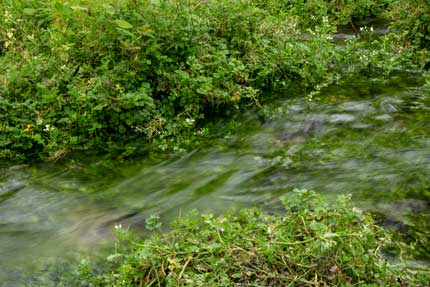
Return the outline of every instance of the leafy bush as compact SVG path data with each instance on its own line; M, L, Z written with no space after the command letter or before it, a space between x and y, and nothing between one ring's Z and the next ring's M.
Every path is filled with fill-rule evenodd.
M23 161L34 158L55 159L64 155L68 150L100 147L114 149L119 147L128 156L136 147L133 142L154 143L163 149L191 143L198 136L207 132L202 127L211 115L233 111L241 106L256 105L270 92L282 91L286 95L299 92L304 95L336 80L345 72L358 69L344 69L345 64L364 50L351 48L348 55L340 53L330 36L339 22L331 18L341 12L329 10L336 1L240 1L226 0L202 1L198 0L156 1L145 0L97 1L73 0L62 1L8 0L0 3L0 85L0 160ZM351 11L379 6L386 1L360 1L360 6L353 1L344 4ZM319 12L318 21L311 20L313 13ZM364 16L365 12L347 12L352 15ZM315 10L308 5L317 5Z
M287 11L289 10L292 15L296 15L299 19L300 24L306 27L313 27L321 24L324 18L327 18L336 25L341 25L350 24L354 21L363 20L370 17L379 18L386 17L385 13L389 5L394 0L314 0L310 1L302 0L291 0L281 1L261 0L257 2L263 7L272 11Z
M303 190L282 199L287 212L283 215L271 215L265 214L256 209L249 209L228 213L220 218L207 214L200 215L195 211L184 217L180 217L173 223L171 231L163 234L155 233L148 239L135 241L129 231L117 226L116 233L121 241L114 254L108 257L110 267L103 272L96 272L91 261L85 260L78 269L80 275L72 282L68 282L73 286L317 286L321 285L328 286L399 286L399 281L406 286L424 286L426 282L425 274L415 275L390 265L380 257L380 250L385 244L390 243L390 235L380 227L376 226L371 217L353 208L347 196L340 196L333 206L313 192ZM152 217L150 221L152 227L157 225L154 221L157 217Z
M409 51L415 62L426 68L430 68L429 52L430 48L430 5L428 1L422 0L408 0L406 1L395 1L392 5L389 14L392 20L392 26L397 32L394 37L398 44L401 51Z
M137 138L174 138L194 126L195 121L204 119L205 114L237 107L240 102L256 103L261 89L296 84L310 85L323 79L327 60L309 49L316 45L324 52L332 45L322 37L316 37L306 43L298 40L299 31L295 27L295 19L286 16L274 18L271 14L246 2L228 1L210 1L206 3L199 1L110 1L91 2L75 0L71 1L54 1L43 3L39 1L4 1L0 7L4 17L0 26L2 45L0 94L1 100L1 158L19 159L35 153L42 153L43 157L56 157L69 148L84 148L131 141Z

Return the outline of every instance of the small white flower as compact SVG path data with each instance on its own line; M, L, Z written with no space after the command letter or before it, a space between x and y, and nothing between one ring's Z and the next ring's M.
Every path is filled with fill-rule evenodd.
M122 228L122 224L117 224L117 226L116 224L114 228L117 230L121 229Z
M185 120L187 124L191 124L195 122L195 119L190 118L186 118Z
M48 124L46 124L44 130L45 132L49 132L51 129L50 125Z

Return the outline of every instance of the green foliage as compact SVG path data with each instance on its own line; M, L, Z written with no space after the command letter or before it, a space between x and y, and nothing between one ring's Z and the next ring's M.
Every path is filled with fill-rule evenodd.
M430 44L430 3L425 0L407 0L405 1L394 1L390 10L389 14L392 21L392 27L399 32L393 36L399 45L399 49L403 51L405 50L410 52L413 59L419 64L428 69L430 66L429 54Z
M146 229L151 230L149 231L160 230L162 224L160 220L160 216L156 215L152 215L145 220L146 225Z
M180 0L158 1L142 0L102 1L70 0L66 1L7 0L0 3L0 74L0 161L25 161L33 158L56 159L74 149L102 148L112 150L121 147L124 157L132 154L138 145L129 146L133 142L152 143L162 149L186 147L208 132L203 126L214 115L221 115L248 105L258 105L269 92L304 95L336 81L346 73L361 71L359 67L374 65L372 58L363 64L358 56L363 49L347 49L347 54L338 49L331 38L337 24L345 22L339 18L364 17L369 14L378 14L387 1L347 1L338 7L338 1L220 1ZM357 69L344 69L350 58L359 60L352 63ZM384 58L379 58L377 66L384 68Z
M310 0L312 1L298 0L275 1L267 0L260 0L259 2L262 6L271 11L285 11L289 10L291 14L296 15L299 17L300 24L306 27L313 27L322 23L325 17L326 18L337 25L351 24L351 22L371 17L377 17L382 18L388 6L394 0Z
M285 215L267 215L256 209L248 209L237 212L230 212L218 218L210 214L199 215L196 210L184 217L180 217L173 223L171 231L165 234L154 233L151 238L135 242L131 237L122 241L123 248L117 249L114 255L109 256L112 265L101 274L88 267L89 263L85 261L84 268L80 266L80 276L70 285L75 286L322 286L398 286L399 282L407 286L424 286L429 278L424 273L419 275L391 266L380 257L380 249L390 241L390 235L381 228L375 225L371 217L352 207L349 196L340 196L334 205L329 204L313 191L301 190L295 194L281 199L286 209Z

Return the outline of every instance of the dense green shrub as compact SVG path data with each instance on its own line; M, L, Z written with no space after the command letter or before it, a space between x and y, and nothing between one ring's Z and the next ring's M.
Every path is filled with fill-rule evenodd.
M137 138L175 138L191 128L210 111L236 108L240 102L256 103L262 90L282 86L300 85L311 86L323 80L331 44L324 37L326 30L321 31L318 36L305 42L299 40L295 19L286 15L276 17L246 1L140 1L83 1L43 2L35 1L3 1L0 7L3 17L0 24L2 46L0 90L1 104L1 158L24 158L33 153L56 157L69 148L87 148L106 143L127 142ZM317 47L321 53L313 53Z
M380 227L376 226L371 217L352 207L349 198L341 195L334 205L329 204L318 195L310 191L302 190L296 194L282 199L287 212L282 215L267 215L255 209L250 209L232 212L220 217L207 214L200 215L192 211L188 216L180 217L173 223L171 231L163 234L155 233L150 238L136 241L126 229L117 226L115 231L121 241L114 253L107 258L110 267L101 272L94 268L94 263L84 259L78 269L78 273L58 284L76 286L328 286L424 286L429 278L424 274L414 274L391 266L380 256L381 248L390 243L390 235ZM160 228L158 217L151 217L146 220L149 229Z
M430 68L430 7L430 3L425 0L407 0L405 1L395 1L392 5L389 13L392 20L392 27L398 32L394 35L401 51L409 51L415 62L426 68Z
M297 15L300 24L306 27L312 27L321 24L322 20L326 17L337 25L351 24L355 21L363 20L370 17L376 17L381 18L386 17L385 13L389 5L394 0L313 0L309 1L303 0L286 0L282 1L260 0L259 5L271 11L289 11L290 14Z
M198 135L207 133L202 126L212 114L225 113L245 105L257 105L268 94L296 94L305 95L337 80L345 74L358 73L369 74L373 69L391 71L399 62L389 42L368 43L348 44L346 49L337 46L330 38L337 25L355 17L377 14L387 1L289 1L177 0L161 1L139 0L104 1L69 0L65 1L7 0L0 3L0 75L0 160L21 161L34 158L55 159L62 156L69 150L99 147L123 150L127 156L137 146L128 144L135 142L145 143L154 142L161 148L172 148L181 143L185 145ZM372 57L365 56L367 50L376 48Z

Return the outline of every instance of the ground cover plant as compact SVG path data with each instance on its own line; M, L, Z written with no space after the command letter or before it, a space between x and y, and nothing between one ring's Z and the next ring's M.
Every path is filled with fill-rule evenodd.
M103 263L105 269L100 269L100 263L84 260L76 271L56 282L57 286L425 286L430 278L423 272L414 272L391 265L381 257L381 250L394 245L388 232L376 225L371 216L353 207L348 196L340 196L333 205L314 192L305 190L296 190L293 195L282 198L285 209L285 214L270 215L255 209L247 209L217 217L211 214L198 214L197 210L176 219L169 232L162 234L156 232L144 239L139 240L126 229L118 225L115 231L119 240L114 253L106 258ZM147 228L153 231L161 228L158 216L152 216L146 220Z
M331 38L338 24L347 24L367 16L380 16L391 1L262 1L205 1L191 0L151 1L147 0L95 1L73 0L65 1L7 0L0 4L0 153L1 162L20 162L38 158L54 160L64 156L68 151L103 147L107 151L119 150L123 156L129 155L145 143L153 143L162 150L185 147L208 132L203 125L214 115L225 115L241 107L256 106L270 95L305 96L344 77L355 73L388 75L392 70L404 68L396 46L388 40L370 42L352 41L340 48Z

